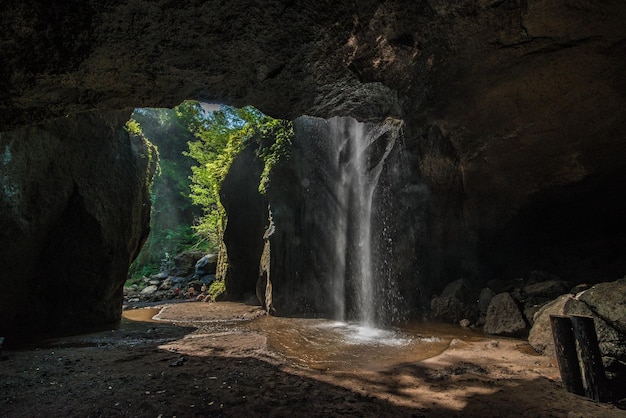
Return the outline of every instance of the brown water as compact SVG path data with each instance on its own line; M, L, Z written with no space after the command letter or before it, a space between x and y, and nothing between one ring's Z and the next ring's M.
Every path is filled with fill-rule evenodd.
M421 322L412 323L400 328L385 330L362 327L355 325L320 319L284 318L266 316L250 322L247 327L266 336L269 348L281 354L295 363L308 367L321 370L377 370L400 364L419 361L438 355L448 348L452 339L457 338L468 340L483 338L475 332L452 325Z
M127 320L143 322L159 322L152 318L161 311L161 308L144 308L142 309L136 309L126 310L122 312L122 317Z
M228 328L243 331L251 331L264 335L267 339L268 348L297 364L319 370L378 370L401 364L420 361L438 355L448 348L454 338L468 341L486 338L481 334L471 330L448 324L431 322L414 322L394 329L378 329L324 319L291 318L283 317L263 316L252 320L235 321L228 324ZM152 318L161 311L158 307L123 311L123 321L153 322L162 322ZM195 326L207 327L204 322L210 322L210 318L205 318ZM192 318L188 323L196 323Z

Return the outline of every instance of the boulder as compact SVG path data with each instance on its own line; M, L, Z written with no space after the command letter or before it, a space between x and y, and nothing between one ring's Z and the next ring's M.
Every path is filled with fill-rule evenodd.
M496 294L492 289L488 288L483 288L479 294L478 303L480 311L481 316L486 316L491 301Z
M432 315L436 318L447 322L458 323L465 318L473 322L479 318L479 310L476 296L468 280L464 279L459 279L447 285L439 297L432 299L431 304Z
M528 279L533 284L529 284L520 289L518 298L523 304L523 311L527 322L531 325L534 323L534 315L540 308L557 297L570 291L571 286L568 282L553 278L542 282L536 282L537 279L547 277L556 277L542 272L535 271L531 273L531 278L534 272L535 279Z
M141 290L141 295L151 295L158 291L158 286L154 285L150 285Z
M217 262L218 257L217 254L207 254L198 260L195 266L195 274L199 277L217 273L216 272Z
M486 314L484 329L485 333L493 335L510 336L522 336L527 327L526 322L516 302L510 294L506 292L497 295L493 297Z
M626 336L626 278L612 282L600 283L585 291L577 298L592 308L596 315L600 317L617 330Z
M178 254L174 257L175 275L185 277L193 275L195 272L195 267L198 261L203 257L204 257L205 253L200 251L189 251Z
M565 281L559 280L546 280L548 281L539 282L522 287L523 292L530 298L533 297L543 297L552 300L561 295L569 292L571 285Z
M604 365L610 379L616 382L623 382L626 378L626 331L623 326L626 320L626 310L623 303L626 298L626 280L622 279L614 282L599 284L576 295L569 294L563 295L541 308L535 316L535 322L529 334L529 343L537 352L550 356L554 356L554 346L550 320L550 315L584 315L593 317Z

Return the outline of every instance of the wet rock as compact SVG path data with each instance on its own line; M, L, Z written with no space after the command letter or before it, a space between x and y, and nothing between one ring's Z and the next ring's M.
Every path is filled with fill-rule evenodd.
M506 336L519 336L523 334L527 327L525 320L516 302L509 293L505 292L494 296L489 306L485 320L484 330L486 334Z
M204 284L207 285L211 284L216 278L216 275L214 274L211 274L207 275L198 277L198 280Z
M216 273L216 270L218 258L217 254L207 254L198 260L198 261L195 265L195 273L198 277L203 276L211 275Z
M260 260L263 247L263 233L267 218L268 204L267 198L259 192L259 183L263 167L263 161L259 158L257 150L258 144L250 143L237 155L224 179L220 192L220 196L228 217L228 222L225 229L223 239L227 251L222 252L227 256L228 266L225 270L224 278L227 297L232 300L243 300L247 294L254 294ZM223 263L221 252L219 264Z

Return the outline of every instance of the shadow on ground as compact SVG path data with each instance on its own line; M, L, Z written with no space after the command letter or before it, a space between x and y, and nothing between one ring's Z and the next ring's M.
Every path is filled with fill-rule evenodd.
M143 324L135 329L122 329L89 335L56 339L40 345L0 351L0 417L8 417L211 417L405 417L538 416L567 417L573 411L568 408L552 408L550 403L554 396L570 396L547 379L497 381L486 377L482 371L469 366L436 372L419 364L405 364L386 371L356 376L350 375L335 376L317 371L298 371L269 356L264 359L257 351L240 350L236 356L217 345L211 345L206 333L197 335L196 328L161 324ZM457 396L449 382L461 375L466 389L463 393L462 408L446 407L446 400ZM173 348L183 338L195 351L204 355L189 355L188 351ZM418 377L431 395L421 395L413 379ZM613 416L599 406L598 414L586 412L575 416ZM221 338L218 332L210 338Z

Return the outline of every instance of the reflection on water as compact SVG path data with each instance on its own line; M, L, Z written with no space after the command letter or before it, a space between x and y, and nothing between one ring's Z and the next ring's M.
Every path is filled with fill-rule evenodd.
M279 353L298 364L319 370L347 370L366 369L375 370L399 364L414 362L438 355L446 349L453 338L474 339L480 336L472 331L443 324L417 323L394 329L381 329L366 327L355 324L319 319L285 318L267 316L250 322L247 327L266 336L269 348Z
M145 322L159 322L152 318L161 311L161 307L156 308L150 308L136 309L126 310L122 312L122 325L128 324L125 320Z

